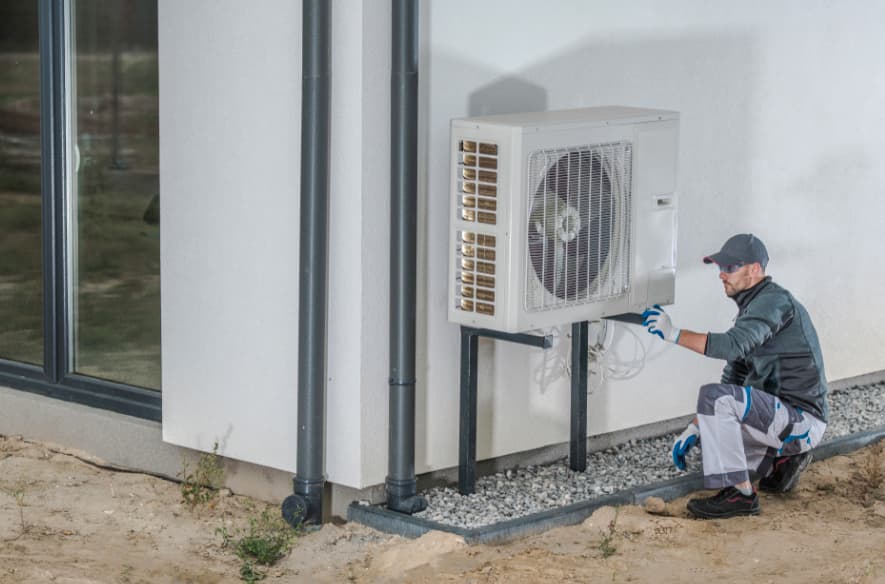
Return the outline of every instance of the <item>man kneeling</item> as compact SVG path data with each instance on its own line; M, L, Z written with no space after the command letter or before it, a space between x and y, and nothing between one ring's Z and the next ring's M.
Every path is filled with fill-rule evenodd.
M738 234L728 239L720 251L702 259L706 264L717 264L726 295L735 301L739 310L733 327L724 333L700 333L674 327L668 314L659 306L645 310L643 323L651 334L710 357L727 360L720 383L701 386L695 417L673 445L673 462L684 471L686 454L694 445L701 444L705 488L721 490L712 497L691 499L686 508L699 518L720 518L759 514L759 501L750 479L751 468L760 477L759 490L783 493L794 488L801 473L811 461L811 450L819 443L825 431L828 417L827 386L818 338L810 317L803 305L765 273L769 257L764 244L752 234Z

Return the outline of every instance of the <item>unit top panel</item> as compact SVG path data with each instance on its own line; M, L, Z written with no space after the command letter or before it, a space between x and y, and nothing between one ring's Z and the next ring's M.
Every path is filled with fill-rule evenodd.
M526 129L536 127L548 128L562 126L628 124L678 119L679 113L674 111L639 108L623 106L603 106L565 110L493 115L452 120L453 126L493 125Z

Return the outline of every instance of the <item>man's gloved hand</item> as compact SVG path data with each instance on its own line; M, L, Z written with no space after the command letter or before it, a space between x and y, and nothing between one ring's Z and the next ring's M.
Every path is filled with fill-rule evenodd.
M686 468L685 456L692 447L698 444L700 439L698 426L692 421L687 427L683 433L675 440L672 451L673 462L678 469L684 471Z
M679 342L678 341L681 330L673 326L669 315L657 304L652 308L648 309L642 314L643 322L643 326L647 327L649 333L660 336L663 340L675 343Z

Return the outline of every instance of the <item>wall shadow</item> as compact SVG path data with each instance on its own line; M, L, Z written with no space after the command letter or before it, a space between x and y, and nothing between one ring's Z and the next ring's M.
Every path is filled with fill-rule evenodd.
M526 112L545 111L547 107L547 91L542 87L525 79L514 76L504 76L470 93L468 100L467 112L469 117Z

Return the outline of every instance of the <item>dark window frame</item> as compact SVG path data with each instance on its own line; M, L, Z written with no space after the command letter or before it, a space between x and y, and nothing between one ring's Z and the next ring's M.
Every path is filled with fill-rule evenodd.
M64 0L39 0L40 100L42 228L44 362L42 367L0 358L0 384L12 388L150 420L162 421L161 392L73 373L69 357L71 353L70 329L72 325L70 301L67 294L69 274L68 266L66 200L68 123L67 116L68 88L66 84L66 60L68 56L68 20Z

